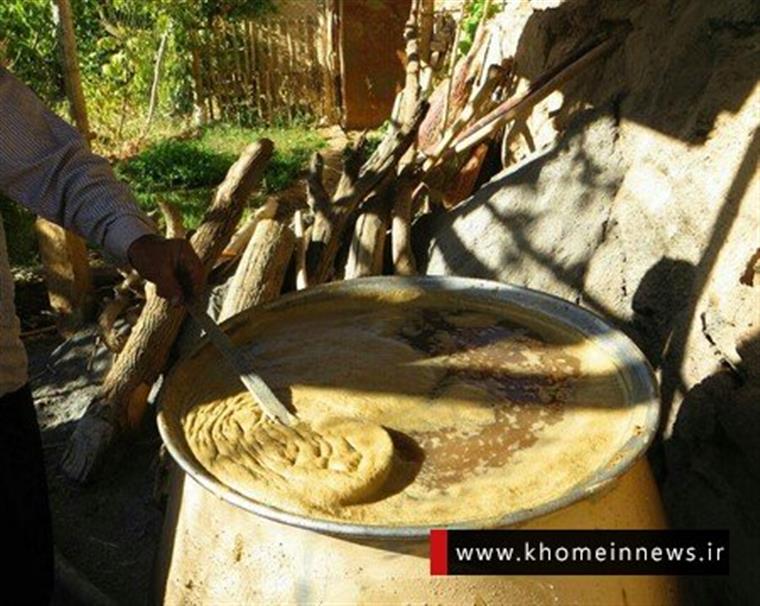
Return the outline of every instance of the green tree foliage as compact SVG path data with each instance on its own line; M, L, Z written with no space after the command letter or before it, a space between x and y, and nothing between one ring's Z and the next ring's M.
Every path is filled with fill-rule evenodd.
M486 0L473 0L467 5L465 14L463 15L461 27L462 31L460 37L458 52L462 55L466 54L473 44L478 25L483 18L483 14L486 9ZM498 7L495 3L491 3L488 9L488 15L486 15L486 20L498 12Z
M55 27L52 16L50 0L3 0L0 4L0 61L35 89L39 95L50 101L59 99L62 93L62 84L56 46Z
M192 87L189 46L192 32L202 36L204 28L215 18L235 19L256 17L277 7L273 0L71 0L75 21L80 66L91 122L98 137L96 146L106 151L116 148L122 142L136 136L142 127L152 82L155 57L160 38L166 32L170 33L164 62L160 90L161 107L165 117L180 116L191 111ZM0 0L0 59L48 103L60 106L64 96L51 0Z

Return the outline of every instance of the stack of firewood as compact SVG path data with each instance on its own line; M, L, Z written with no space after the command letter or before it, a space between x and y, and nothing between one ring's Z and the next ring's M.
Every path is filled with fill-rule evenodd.
M586 46L536 80L521 94L517 96L511 57L503 55L498 23L482 19L469 52L458 56L455 35L447 62L441 58L441 18L435 24L431 0L413 0L410 17L405 28L406 82L395 103L388 127L375 151L367 155L367 140L362 137L345 151L340 179L332 192L324 185L322 156L315 153L305 178L306 198L295 188L270 197L243 226L238 225L248 198L257 187L273 151L273 142L264 139L246 148L219 187L203 221L189 239L208 271L210 285L226 277L227 288L216 315L220 321L252 306L272 300L285 291L306 288L330 281L386 273L413 275L418 271L411 240L413 221L426 212L449 209L474 192L489 147L501 145L506 123L527 110L613 45L611 39ZM138 425L145 414L150 389L171 362L171 353L185 317L185 310L170 306L134 274L127 274L100 318L102 339L117 355L97 399L93 401L74 432L63 461L64 472L76 479L87 480L116 436ZM162 205L168 236L185 237L180 215L170 205ZM132 315L130 332L114 328L124 312ZM134 305L142 305L138 316Z

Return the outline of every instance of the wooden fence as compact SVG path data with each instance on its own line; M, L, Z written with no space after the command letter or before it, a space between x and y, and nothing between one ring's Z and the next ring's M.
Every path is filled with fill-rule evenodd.
M292 121L302 116L332 120L337 110L331 32L332 28L325 26L329 17L327 13L300 17L280 16L260 20L232 21L216 20L208 29L195 33L193 57L193 74L196 92L196 106L205 119L222 119L243 122L259 119L267 121L278 120Z

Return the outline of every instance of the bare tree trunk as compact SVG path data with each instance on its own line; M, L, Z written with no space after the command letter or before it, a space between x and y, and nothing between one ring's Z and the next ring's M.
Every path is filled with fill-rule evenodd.
M161 37L154 67L154 74L151 89L148 113L145 124L140 135L141 140L146 136L153 119L158 100L159 87L162 67L169 31L168 29L164 31Z

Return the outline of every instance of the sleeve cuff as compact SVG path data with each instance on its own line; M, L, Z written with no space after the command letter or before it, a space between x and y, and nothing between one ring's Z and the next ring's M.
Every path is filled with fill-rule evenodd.
M127 215L118 218L110 224L104 242L104 247L107 253L115 257L118 262L125 264L129 264L127 252L132 243L142 236L157 233L155 227L138 216L131 215Z

